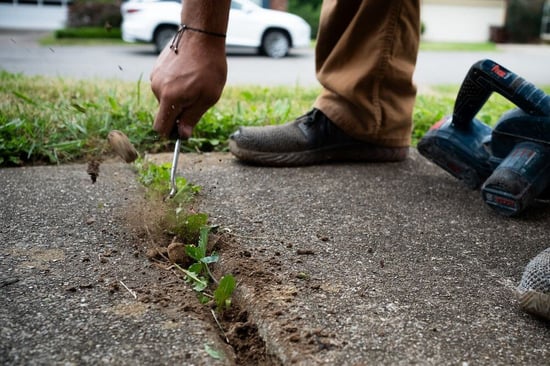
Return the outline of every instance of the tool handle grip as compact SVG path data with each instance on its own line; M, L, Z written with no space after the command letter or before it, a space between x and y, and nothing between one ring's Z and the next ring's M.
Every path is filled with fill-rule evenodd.
M453 123L456 127L466 129L472 120L486 102L493 92L497 92L509 100L527 113L536 116L550 116L550 96L543 91L521 77L493 61L488 59L476 62L470 69L460 89L455 103L452 120Z

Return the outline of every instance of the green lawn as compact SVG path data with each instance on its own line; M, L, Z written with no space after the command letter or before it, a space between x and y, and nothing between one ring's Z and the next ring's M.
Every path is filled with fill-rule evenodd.
M420 42L420 51L462 51L485 52L497 51L497 44L489 42L475 43L461 43L427 42Z
M106 137L110 130L117 129L125 132L140 152L156 152L172 150L173 142L160 139L151 127L157 108L157 102L151 92L149 83L142 81L136 83L124 82L78 80L44 77L30 77L0 71L0 166L34 163L65 163L103 154L107 151ZM184 148L190 151L226 151L228 137L238 126L280 124L293 119L310 109L319 91L315 88L285 87L227 87L218 103L205 114L196 129L193 137L187 141ZM417 143L430 126L444 116L451 113L458 86L443 86L418 95L414 111L413 145ZM514 106L499 95L493 95L477 116L487 124L494 124L503 113Z

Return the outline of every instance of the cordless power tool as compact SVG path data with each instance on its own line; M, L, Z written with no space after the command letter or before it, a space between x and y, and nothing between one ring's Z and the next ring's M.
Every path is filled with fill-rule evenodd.
M535 202L546 202L550 200L550 96L527 81L492 60L485 59L475 63L468 72L459 90L452 115L445 117L434 125L418 143L418 152L463 182L472 189L480 188L484 202L501 214L508 216L517 215ZM517 107L505 113L492 128L475 117L494 91L513 103Z

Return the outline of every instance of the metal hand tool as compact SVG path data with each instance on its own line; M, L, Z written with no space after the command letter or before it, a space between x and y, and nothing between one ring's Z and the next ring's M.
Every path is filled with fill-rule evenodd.
M169 198L173 198L177 193L176 177L177 173L177 168L179 155L180 151L181 141L179 138L176 141L174 151L171 170L170 175L170 189Z

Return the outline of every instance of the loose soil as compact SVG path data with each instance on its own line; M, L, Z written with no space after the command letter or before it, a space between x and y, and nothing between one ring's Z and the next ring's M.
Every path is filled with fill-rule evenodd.
M120 215L128 227L128 231L138 243L137 247L142 248L138 255L155 266L158 270L159 278L142 286L137 292L138 300L147 304L153 304L168 314L176 321L180 318L178 314L185 313L211 323L213 329L218 329L221 340L229 346L226 353L235 365L281 365L280 361L267 353L265 344L258 332L258 327L250 318L246 305L239 295L239 287L245 284L249 287L260 289L265 287L271 280L262 267L262 261L255 261L251 253L239 249L236 238L227 232L211 233L209 239L209 251L217 251L223 260L223 269L217 264L209 265L216 278L221 278L224 274L231 273L235 276L238 283L230 308L221 314L215 313L221 329L212 313L215 308L214 304L200 304L197 293L191 290L191 286L184 281L184 275L172 265L168 253L168 248L173 242L173 238L165 232L162 221L166 207L162 201L152 201L144 198ZM188 258L180 258L179 263L184 268L189 265ZM116 284L110 291L125 290Z

